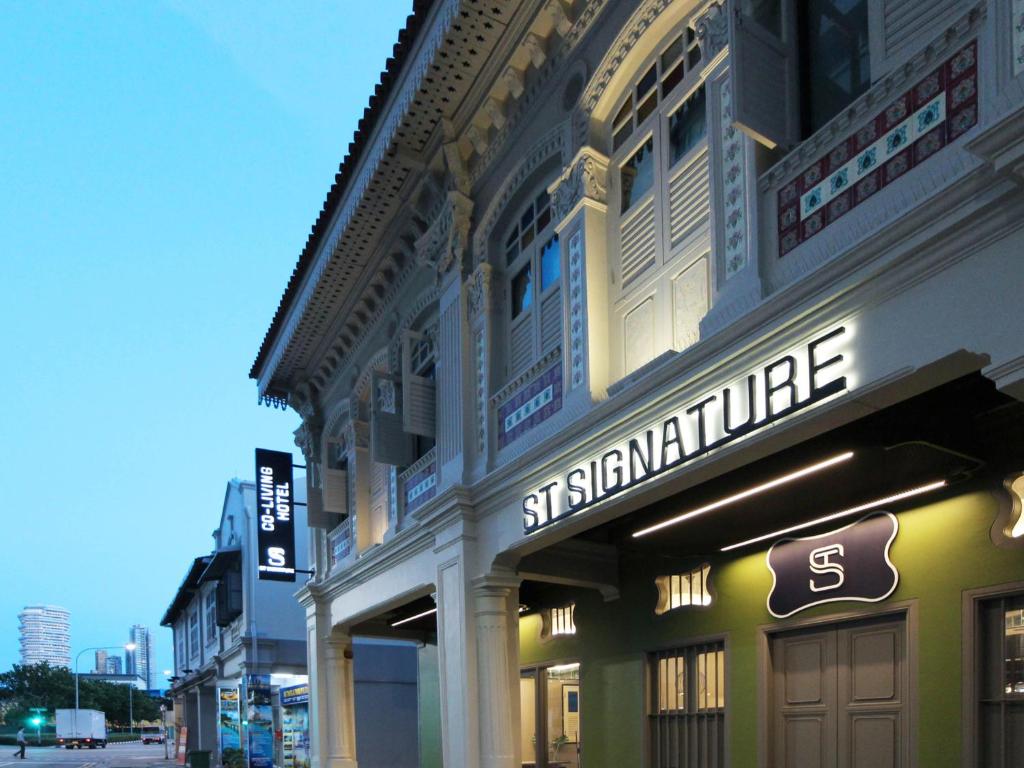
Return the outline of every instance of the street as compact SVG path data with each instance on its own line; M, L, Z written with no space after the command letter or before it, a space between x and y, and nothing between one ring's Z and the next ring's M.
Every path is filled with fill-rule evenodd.
M69 750L58 747L28 747L25 760L13 757L14 747L4 746L0 756L0 768L12 768L31 764L33 768L51 765L66 768L77 766L84 768L104 768L108 766L112 768L140 768L150 763L163 763L164 753L164 746L160 744L127 743L109 745L104 749L77 749ZM173 764L173 760L167 760L167 765Z

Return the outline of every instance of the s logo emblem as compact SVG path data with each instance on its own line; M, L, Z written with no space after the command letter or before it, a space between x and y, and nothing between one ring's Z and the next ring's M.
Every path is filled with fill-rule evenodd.
M845 567L840 563L832 561L832 557L844 558L844 545L834 543L811 550L808 559L811 572L818 575L830 575L831 579L825 579L823 583L816 583L815 578L809 579L809 589L815 593L837 589L842 586L845 580Z

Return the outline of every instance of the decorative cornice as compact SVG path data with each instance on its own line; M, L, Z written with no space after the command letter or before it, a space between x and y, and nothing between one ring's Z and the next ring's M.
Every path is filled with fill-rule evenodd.
M437 6L429 31L425 31L414 57L406 66L400 87L396 89L385 116L376 127L367 149L359 159L357 168L332 220L320 241L309 268L289 307L282 306L283 322L274 340L268 339L270 351L259 370L254 364L253 375L259 375L260 392L265 392L312 300L330 261L339 251L341 239L355 215L364 195L394 139L435 59L458 16L461 0L445 0Z
M604 205L607 200L608 176L608 157L588 146L584 146L578 152L573 160L559 178L547 188L551 196L555 219L559 222L565 219L584 198Z

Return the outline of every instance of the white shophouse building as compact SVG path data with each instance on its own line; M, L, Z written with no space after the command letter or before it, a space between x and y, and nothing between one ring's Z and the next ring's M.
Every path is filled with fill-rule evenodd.
M1024 525L1020 521L1024 440L1024 7L1015 0L850 0L695 2L684 0L438 0L417 2L291 278L251 372L264 402L294 408L309 474L312 581L299 591L309 648L313 764L320 768L357 765L361 715L353 694L354 638L401 636L420 640L419 764L460 767L801 765L1004 766L1016 763L1024 692Z

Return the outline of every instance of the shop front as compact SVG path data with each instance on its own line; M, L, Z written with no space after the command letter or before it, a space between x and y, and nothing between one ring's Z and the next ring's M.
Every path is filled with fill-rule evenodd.
M597 582L583 588L529 578L550 555L572 556L566 542L527 555L519 562L519 645L522 766L534 766L868 766L961 765L1002 766L1020 761L1024 705L1024 549L1020 547L1019 496L1010 490L1024 456L1024 404L1000 394L981 376L968 374L577 534L572 546L607 558L604 596Z
M280 764L285 768L309 768L309 683L303 684L279 688L279 693L281 708L281 729L282 737L281 744L282 752Z

